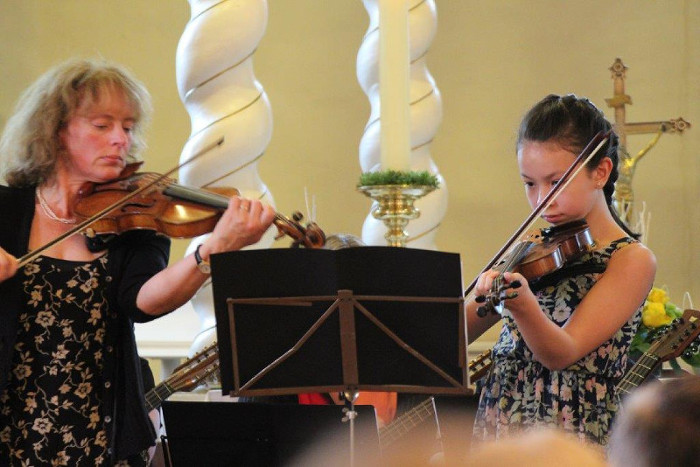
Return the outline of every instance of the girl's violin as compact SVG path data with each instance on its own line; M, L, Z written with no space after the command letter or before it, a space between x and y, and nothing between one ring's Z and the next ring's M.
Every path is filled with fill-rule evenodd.
M529 253L535 253L531 250L536 245L542 245L537 248L541 253L541 248L554 250L551 239L543 242L537 240L539 234L527 237L522 241L523 235L533 224L538 217L550 206L559 194L586 165L611 137L612 131L600 132L593 137L562 176L559 181L532 211L521 225L482 271L482 274L502 263L503 273L521 263L519 271L527 278L527 271L531 269L538 270L550 260L554 263L558 262L559 253L544 254L542 258L550 258L542 262L538 261L532 262L527 258ZM486 303L477 310L477 314L483 317L490 311L495 311L495 307L505 298L514 298L513 292L507 293L505 289L520 287L517 281L505 287L502 273L495 282L488 296L476 297L477 303ZM569 223L565 225L539 231L544 240L552 237L551 231L562 233L569 230ZM469 296L476 287L478 275L465 290L464 297ZM543 234L550 232L548 237Z
M487 295L476 297L476 301L483 304L477 309L478 316L483 317L489 312L494 312L504 299L517 297L517 292L508 291L522 286L518 280L506 285L503 276L504 272L517 272L521 274L530 282L534 282L545 276L563 268L572 261L592 249L595 245L585 220L580 220L548 228L536 230L529 233L524 240L514 245L512 249L494 268L502 273L494 279L491 290Z
M99 184L87 184L81 188L78 201L74 207L74 213L79 220L97 217L83 232L90 239L107 239L126 231L138 229L153 230L173 238L191 238L211 232L228 205L230 197L240 194L235 188L214 188L207 190L179 185L159 174L136 172L140 163L128 165L118 180ZM300 223L303 217L298 211L290 219L276 212L274 223L280 232L277 238L287 235L293 238L293 247L321 248L325 243L325 234L313 221L304 226ZM118 208L108 209L117 203ZM120 204L125 197L129 199Z

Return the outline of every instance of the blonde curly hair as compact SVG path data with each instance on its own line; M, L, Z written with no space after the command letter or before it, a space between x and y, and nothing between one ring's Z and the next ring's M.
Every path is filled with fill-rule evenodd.
M150 119L151 109L151 98L144 85L137 80L124 67L98 59L73 59L56 66L45 73L24 91L17 104L14 112L8 121L0 141L0 163L2 177L9 186L20 187L39 185L51 177L62 151L59 132L70 120L81 106L98 102L105 92L121 91L134 111L135 123L131 133L132 139L127 162L137 161L141 152L145 147L145 127Z

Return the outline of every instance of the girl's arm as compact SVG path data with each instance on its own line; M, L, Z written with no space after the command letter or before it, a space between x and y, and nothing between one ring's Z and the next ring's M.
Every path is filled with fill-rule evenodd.
M653 253L641 244L635 244L616 251L611 257L606 270L584 298L565 325L561 327L549 320L542 310L524 278L520 274L506 273L505 277L507 281L519 280L524 284L518 291L518 297L506 301L505 305L510 311L522 336L534 355L535 359L551 370L562 369L576 362L612 337L630 318L643 302L652 286L656 269L656 261Z
M479 317L476 313L477 308L482 304L475 303L474 299L469 300L465 305L467 316L467 330L468 338L467 342L470 343L477 339L485 332L499 321L501 318L498 314L490 313L484 317Z

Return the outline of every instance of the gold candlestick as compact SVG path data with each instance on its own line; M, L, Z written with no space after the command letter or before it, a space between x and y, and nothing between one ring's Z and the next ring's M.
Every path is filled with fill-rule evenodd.
M409 236L404 229L410 220L420 217L420 212L413 203L418 199L433 191L435 187L427 185L366 185L357 187L358 191L373 199L376 203L371 212L374 218L382 220L388 229L385 237L389 246L404 247Z

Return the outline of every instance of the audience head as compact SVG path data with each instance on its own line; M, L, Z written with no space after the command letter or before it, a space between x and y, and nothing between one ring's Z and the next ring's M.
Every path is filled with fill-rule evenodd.
M476 467L518 467L522 466L543 467L607 467L604 454L600 446L580 441L573 435L554 429L538 429L509 437L474 445L464 465Z
M700 376L688 376L662 382L658 381L639 388L628 397L613 426L609 454L610 463L614 466L658 467L665 466L700 466Z

